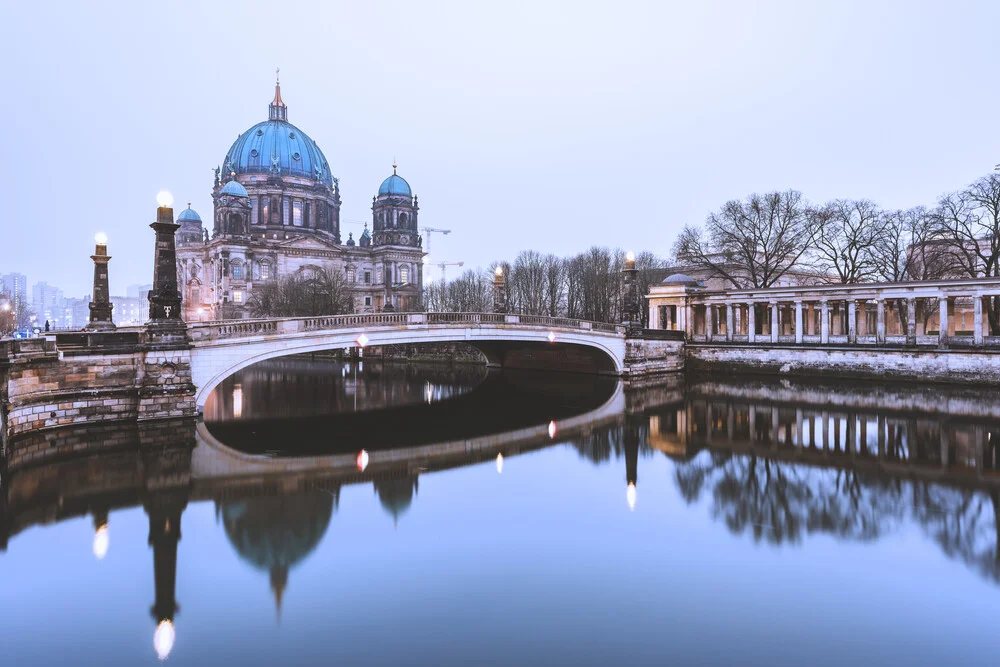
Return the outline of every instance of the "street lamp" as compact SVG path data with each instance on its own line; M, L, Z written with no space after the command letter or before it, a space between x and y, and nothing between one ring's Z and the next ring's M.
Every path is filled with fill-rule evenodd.
M161 190L157 195L156 199L159 207L164 208L171 208L174 200L172 195L169 191L165 190Z

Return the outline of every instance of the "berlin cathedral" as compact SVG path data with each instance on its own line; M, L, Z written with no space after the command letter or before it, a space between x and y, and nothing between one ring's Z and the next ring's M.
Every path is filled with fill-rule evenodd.
M395 172L383 181L373 199L371 232L367 225L356 241L351 233L343 242L340 226L340 186L318 144L287 119L287 107L281 97L280 84L276 82L274 98L269 106L268 119L243 132L228 151L221 169L217 167L213 191L213 222L211 235L190 205L176 218L180 226L176 235L178 267L186 321L208 320L250 317L248 306L254 285L322 269L342 272L352 290L355 312L405 311L419 308L423 276L423 249L418 227L418 202L407 182Z

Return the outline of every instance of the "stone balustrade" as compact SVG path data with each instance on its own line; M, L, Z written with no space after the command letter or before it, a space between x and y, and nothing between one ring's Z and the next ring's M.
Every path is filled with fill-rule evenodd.
M474 313L430 312L426 313L399 313L353 314L313 317L233 320L191 323L188 327L189 336L194 344L219 340L364 327L417 327L433 325L506 326L544 327L581 330L624 335L624 326L569 318L528 315L515 315L499 313Z
M883 346L948 348L953 347L1000 347L1000 335L991 334L987 300L1000 296L1000 278L973 279L846 285L826 285L711 291L693 285L655 286L648 297L651 328L684 331L689 341L714 344Z

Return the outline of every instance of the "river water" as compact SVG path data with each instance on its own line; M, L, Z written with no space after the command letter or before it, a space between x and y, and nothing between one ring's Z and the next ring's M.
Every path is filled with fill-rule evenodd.
M1000 398L995 391L857 383L842 385L757 378L668 378L653 387L626 390L616 380L580 375L488 372L484 369L341 363L301 358L269 361L246 369L221 384L206 405L204 422L138 427L134 424L75 430L78 453L4 474L0 556L0 665L385 665L690 665L996 665L1000 652L1000 534L996 514L1000 501Z

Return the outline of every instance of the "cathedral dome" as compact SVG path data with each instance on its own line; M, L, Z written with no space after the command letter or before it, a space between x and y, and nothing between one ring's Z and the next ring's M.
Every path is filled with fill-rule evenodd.
M231 180L224 185L219 194L242 197L248 197L249 195L244 186L235 180Z
M200 224L202 221L198 213L191 208L189 204L187 209L183 210L177 217L177 222L180 223L187 222Z
M223 167L223 173L291 175L321 182L332 187L333 179L327 160L315 141L298 128L287 121L287 108L280 97L280 86L276 86L275 97L270 106L269 119L256 124L239 136L228 152Z
M378 195L400 195L408 197L412 196L411 189L406 180L396 174L394 169L394 173L383 181L379 189Z

